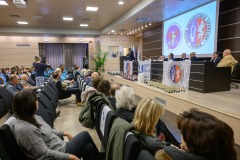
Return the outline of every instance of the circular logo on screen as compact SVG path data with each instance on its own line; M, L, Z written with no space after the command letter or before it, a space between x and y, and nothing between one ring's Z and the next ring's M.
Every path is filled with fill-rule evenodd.
M202 13L197 13L199 14L196 14L192 17L191 18L188 23L185 30L185 37L186 43L190 48L194 49L198 49L204 46L205 44L208 40L210 36L211 28L211 23L210 19L206 14Z
M176 51L174 50L178 49L179 46L181 41L182 33L180 25L177 23L173 23L170 25L169 26L167 30L167 33L165 39L166 37L166 41L167 49L170 51Z
M182 83L184 76L184 70L182 64L178 62L174 62L170 64L168 70L168 78L171 84L174 85L178 85Z

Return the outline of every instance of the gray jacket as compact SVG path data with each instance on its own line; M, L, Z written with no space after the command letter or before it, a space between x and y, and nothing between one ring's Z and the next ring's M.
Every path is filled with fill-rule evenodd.
M17 142L23 154L30 159L34 159L41 160L50 159L67 160L70 154L64 153L66 148L66 143L59 137L62 137L64 133L51 128L40 116L35 115L35 117L38 123L42 125L38 128L34 125L28 122L21 120L18 119L14 127L14 135Z
M17 93L18 92L20 91L23 90L23 88L20 84L16 85L15 85L10 82L8 82L5 86L5 87L14 97Z

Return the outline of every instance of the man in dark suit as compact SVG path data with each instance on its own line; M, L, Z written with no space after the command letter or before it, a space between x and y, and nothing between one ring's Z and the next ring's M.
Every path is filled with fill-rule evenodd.
M190 57L191 61L198 61L198 58L196 56L196 52L191 52Z
M182 53L181 56L181 57L180 61L184 61L189 59L187 58L186 57L186 53Z
M222 57L218 55L220 54L218 52L214 52L210 61L212 61L216 67L220 61L221 61Z
M130 61L135 60L134 53L131 48L128 49L129 53L126 55L128 56Z

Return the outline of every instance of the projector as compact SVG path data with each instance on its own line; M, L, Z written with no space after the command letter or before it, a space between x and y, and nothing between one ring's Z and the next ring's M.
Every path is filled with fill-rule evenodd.
M13 4L18 8L26 8L27 6L27 0L13 0Z

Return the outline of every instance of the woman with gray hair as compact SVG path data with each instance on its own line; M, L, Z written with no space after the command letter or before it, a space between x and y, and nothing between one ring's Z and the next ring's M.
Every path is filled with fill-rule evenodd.
M124 119L130 123L132 122L134 115L135 108L133 102L134 104L134 92L132 88L126 86L122 86L118 91L117 89L115 95L116 101L116 105L117 111L116 109L117 116L123 119Z

